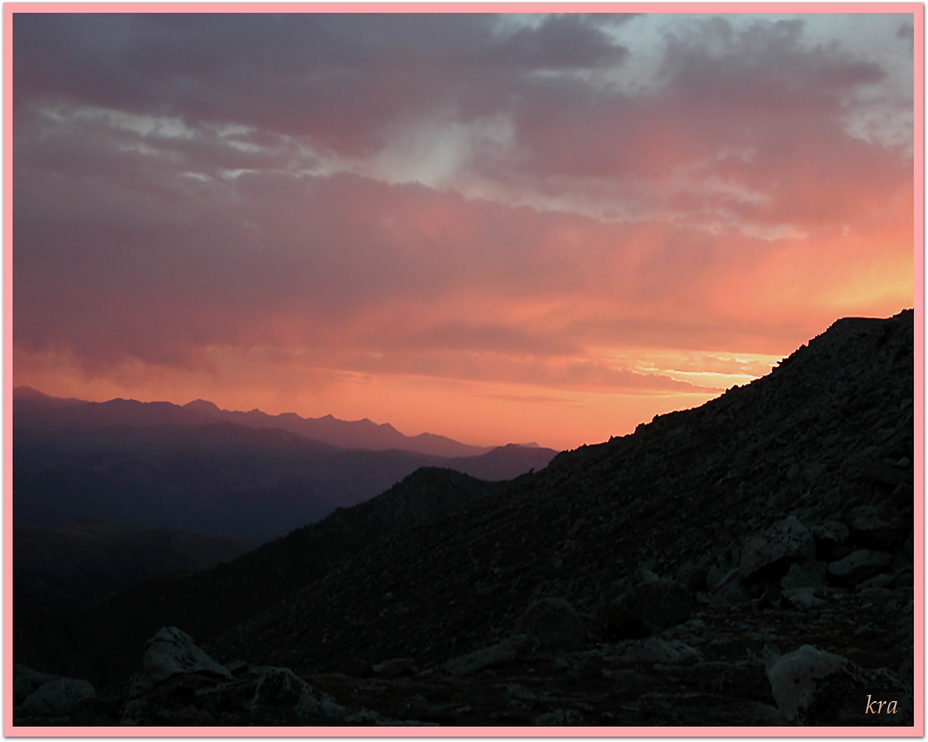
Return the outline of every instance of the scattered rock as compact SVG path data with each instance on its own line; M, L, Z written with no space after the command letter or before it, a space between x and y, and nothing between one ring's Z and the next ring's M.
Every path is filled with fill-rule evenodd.
M873 551L866 549L860 549L853 552L845 558L827 565L827 573L843 583L852 585L860 583L890 568L893 560L891 554Z
M176 627L168 627L160 629L149 642L143 661L145 673L155 682L160 682L176 674L201 673L222 677L229 680L233 679L232 672L214 660L195 644L191 637Z
M781 656L774 650L767 650L765 658L766 673L779 708L788 722L796 724L836 726L870 724L908 725L912 723L912 693L899 678L886 670L866 670L840 656L823 651L810 645L805 645L797 651ZM884 702L878 713L870 703L874 699ZM890 701L894 702L891 713L885 713L884 708Z
M762 572L768 573L778 571L785 573L790 563L810 561L815 558L815 542L811 531L795 517L791 516L774 525L761 535L748 540L742 551L740 563L740 573L743 580L759 577Z
M30 694L40 686L47 682L57 679L59 676L49 674L37 671L23 665L17 663L13 663L13 701L15 705L21 704L26 698Z
M87 680L68 678L59 678L42 684L25 699L22 704L23 714L41 716L67 716L75 704L82 699L94 697L95 693L94 687Z

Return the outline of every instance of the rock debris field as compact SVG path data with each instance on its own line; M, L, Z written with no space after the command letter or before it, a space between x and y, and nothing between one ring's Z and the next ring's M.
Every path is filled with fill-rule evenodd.
M659 416L630 435L560 454L544 469L495 486L444 470L420 470L379 498L297 532L202 575L143 583L78 615L33 617L14 626L14 725L341 725L544 726L913 725L914 318L911 309L887 320L845 318L782 361L769 375L692 410Z

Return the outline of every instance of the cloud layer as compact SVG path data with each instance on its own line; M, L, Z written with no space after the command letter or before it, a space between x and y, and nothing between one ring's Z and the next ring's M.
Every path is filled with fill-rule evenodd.
M912 16L764 16L196 14L14 14L14 364L17 381L69 393L212 397L230 407L276 406L305 414L350 417L361 399L408 433L425 430L429 417L409 410L437 405L460 412L439 419L440 432L489 443L521 438L572 446L633 428L643 410L705 399L720 387L745 381L844 314L887 315L913 303ZM466 419L464 398L487 419L514 416L541 398L555 400L530 418L540 431ZM582 417L609 395L631 413L609 419ZM574 409L571 439L556 437L566 408Z

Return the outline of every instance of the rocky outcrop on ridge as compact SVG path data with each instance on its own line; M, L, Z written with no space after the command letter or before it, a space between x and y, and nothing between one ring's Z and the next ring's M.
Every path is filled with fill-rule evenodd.
M284 688L280 724L358 724L687 726L722 725L912 725L913 715L914 316L910 310L888 320L844 319L783 361L770 375L695 409L657 417L631 435L561 454L546 468L465 503L451 516L397 530L227 630L194 638L234 675L163 683L203 683L193 691L144 690L142 698L154 711L139 723L252 724L260 668L279 668L272 681ZM89 723L120 723L130 699L125 683L97 690L113 707ZM300 716L299 708L319 708L328 702L348 711ZM210 693L237 700L210 708Z

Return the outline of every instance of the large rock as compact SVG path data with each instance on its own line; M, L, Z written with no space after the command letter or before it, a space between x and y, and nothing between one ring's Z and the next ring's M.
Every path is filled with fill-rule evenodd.
M310 725L321 726L350 723L362 724L385 723L389 721L374 712L362 708L353 712L335 702L330 696L315 689L288 668L274 667L267 669L258 683L251 704L251 720L254 725Z
M892 557L889 553L873 551L866 549L858 549L843 559L828 564L827 572L836 579L847 584L855 585L889 569L892 564Z
M812 561L815 557L815 541L811 531L797 518L791 516L775 524L761 535L751 538L743 548L739 565L742 579L747 580L760 577L767 573L778 572L780 577L785 573L790 563Z
M191 637L176 627L169 627L160 629L149 642L142 662L146 675L157 683L177 674L196 673L204 673L230 680L234 679L229 670L214 660L195 644Z
M898 677L884 669L868 670L858 666L843 657L823 651L810 645L806 645L794 652L781 656L774 650L766 650L765 662L767 675L775 700L788 723L805 725L852 726L867 724L912 725L913 714L911 690Z
M22 711L25 715L62 717L67 716L78 701L95 696L94 686L86 680L70 678L59 678L42 684L25 699L22 705Z
M19 705L34 691L42 685L50 681L58 679L59 676L49 674L37 671L23 665L17 663L13 663L13 701L15 705Z

